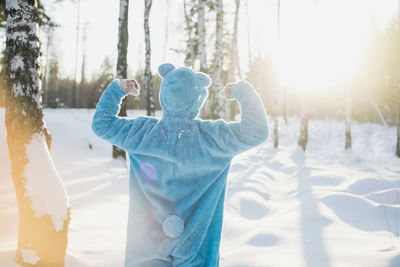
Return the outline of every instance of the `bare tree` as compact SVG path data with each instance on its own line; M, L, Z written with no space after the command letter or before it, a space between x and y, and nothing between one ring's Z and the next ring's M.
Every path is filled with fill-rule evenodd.
M78 60L79 42L79 37L80 17L80 0L77 0L77 15L76 34L76 38L75 57L75 62L74 77L74 81L72 93L72 107L75 108L77 107L77 84L76 79L77 81L78 64Z
M25 266L64 266L67 243L67 235L70 218L70 213L66 191L51 158L49 151L51 143L51 137L44 123L41 102L41 91L39 58L40 52L37 26L38 16L38 7L36 1L15 0L6 0L6 7L6 42L5 75L7 96L6 103L6 113L7 141L10 155L12 176L15 188L19 211L19 222L18 245L16 256L17 262ZM29 260L24 256L30 254Z
M278 105L278 94L280 87L279 79L277 77L276 80L276 91L274 94L273 98L274 104L273 102L274 127L273 131L274 135L274 148L278 148L279 144L279 126ZM280 0L278 0L277 9L277 33L278 43L280 40ZM299 143L300 145L300 141L299 139ZM305 149L305 145L304 148L302 149Z
M184 0L184 11L186 27L188 38L186 42L186 47L185 65L192 68L194 67L195 58L197 57L197 51L195 48L198 46L195 46L195 41L193 37L194 33L195 26L192 18L195 12L196 8L196 6L191 2L188 3L187 0Z
M300 132L298 142L298 144L305 152L308 141L308 128L309 114L304 107L305 105L303 104L301 119L300 124ZM275 132L274 133L275 135Z
M118 37L118 54L116 75L118 79L126 79L127 73L127 49L129 36L128 33L128 20L129 0L120 0L119 26ZM126 153L123 149L113 146L112 151L112 157L116 159L121 158L126 159ZM127 107L126 98L124 98L122 102L120 110L118 116L125 117L127 116Z
M149 19L149 15L151 8L152 4L152 0L144 0L145 5L144 16L144 25L146 53L145 54L145 64L144 83L144 87L146 94L146 98L147 102L146 106L147 112L147 116L155 116L155 109L154 98L152 89L152 85L151 62L151 47L150 38Z
M224 104L225 102L222 98L217 96L217 92L223 88L222 71L224 46L223 37L223 0L213 0L210 4L211 9L215 10L216 20L216 31L215 52L212 65L211 64L212 80L213 82L209 91L209 95L206 102L203 107L201 116L206 119L215 119L220 118L224 116L223 111Z
M241 77L241 73L240 66L238 50L238 28L239 18L240 4L240 0L235 0L235 13L233 30L231 43L230 48L230 59L228 73L228 81L233 81L236 79ZM238 105L234 102L227 102L224 106L224 118L228 120L233 120L237 112L236 108L234 108Z
M163 62L165 62L166 58L166 53L168 44L169 34L169 22L170 4L170 0L164 0L166 1L165 16L165 27L164 31L165 37L163 51Z
M197 49L198 51L198 55L200 63L200 71L203 72L207 72L208 70L207 58L206 53L206 44L205 40L206 36L205 21L205 8L206 0L198 0L197 13L197 25L198 45Z

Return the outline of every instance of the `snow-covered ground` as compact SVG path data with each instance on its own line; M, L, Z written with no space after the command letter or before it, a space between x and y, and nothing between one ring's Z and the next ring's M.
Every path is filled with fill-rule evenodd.
M233 161L229 177L221 251L221 266L375 266L400 266L400 160L394 156L396 128L373 124L352 123L353 147L352 151L344 151L344 123L340 121L322 120L310 121L309 147L304 155L297 147L298 120L292 117L287 124L280 123L280 149L272 149L272 138L263 145L236 157ZM53 145L51 153L69 194L71 207L71 219L67 257L67 266L122 266L123 262L128 205L128 172L125 162L111 159L111 146L94 135L89 128L94 110L45 110L47 126L53 135ZM11 179L4 121L4 108L0 111L0 266L18 266L12 262L17 242L18 215L14 189Z

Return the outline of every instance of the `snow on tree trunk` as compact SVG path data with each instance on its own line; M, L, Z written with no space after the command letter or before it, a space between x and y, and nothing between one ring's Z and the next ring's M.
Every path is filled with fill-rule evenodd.
M208 70L207 60L206 53L206 44L205 40L206 36L205 23L205 4L206 0L199 0L197 10L198 19L197 23L198 41L198 55L200 63L200 71L203 72L207 72Z
M216 33L215 52L212 67L212 80L213 82L209 91L209 95L207 100L202 110L202 117L206 119L216 119L220 118L224 116L223 109L225 100L217 95L218 91L224 87L222 77L223 47L224 49L223 34L223 0L214 0L214 7L216 14Z
M129 0L120 0L119 26L118 39L118 54L116 75L118 79L127 79L127 57L128 35L128 20ZM112 157L116 159L121 158L126 159L126 153L123 149L113 146L112 151ZM126 98L124 98L121 104L121 107L118 116L127 117L127 107Z
M6 0L6 7L7 20L6 27L6 51L5 74L7 95L6 104L6 113L7 141L10 155L12 176L15 188L19 211L19 222L18 245L16 256L17 262L25 266L63 266L66 253L67 241L67 233L70 219L68 200L65 189L52 160L49 152L51 138L45 126L41 104L41 88L40 77L38 27L37 23L38 13L36 1L13 0Z
M345 137L346 135L345 142L345 149L350 149L351 147L352 142L351 133L351 123L352 119L351 112L352 112L351 99L349 96L347 96L345 102L346 100L345 107L345 120L346 124Z
M151 49L150 38L149 19L149 15L151 8L152 0L144 0L145 4L144 17L144 21L145 43L145 64L144 83L144 87L146 94L146 99L147 103L146 106L147 112L147 116L155 116L155 108L152 85L151 62Z

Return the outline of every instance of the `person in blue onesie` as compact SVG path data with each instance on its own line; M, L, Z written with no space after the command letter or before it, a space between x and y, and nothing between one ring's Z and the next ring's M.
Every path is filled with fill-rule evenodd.
M125 266L219 266L219 248L222 231L224 202L228 175L232 158L236 155L260 144L267 140L269 133L266 113L260 98L251 84L243 80L226 86L222 91L226 98L238 100L241 108L241 121L228 123L223 120L202 120L197 117L208 94L207 88L212 82L205 73L197 73L186 67L176 68L171 63L161 64L158 70L162 80L160 91L160 102L163 112L162 118L140 116L134 119L118 117L121 100L129 93L138 95L139 88L134 80L114 80L105 90L98 103L92 124L92 130L98 136L127 151L130 161L130 172L129 209L125 261Z

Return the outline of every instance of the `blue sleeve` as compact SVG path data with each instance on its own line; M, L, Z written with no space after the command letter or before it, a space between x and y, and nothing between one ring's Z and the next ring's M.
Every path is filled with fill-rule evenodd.
M125 150L128 152L133 152L145 134L157 119L149 117L139 117L135 119L120 117L117 116L119 112L122 99L126 96L126 92L120 87L116 81L112 81L103 93L96 108L92 123L92 130L96 135Z
M267 117L262 101L258 94L251 84L243 80L241 80L232 87L231 97L239 102L241 110L241 121L237 122L227 123L223 120L211 121L206 121L201 124L201 131L206 142L217 149L223 155L232 157L238 154L254 147L266 141L269 136L269 129Z

